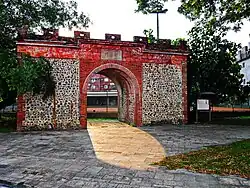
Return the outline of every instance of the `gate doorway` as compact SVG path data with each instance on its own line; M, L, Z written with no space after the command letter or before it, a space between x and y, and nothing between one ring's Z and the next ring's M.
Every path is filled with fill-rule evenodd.
M140 122L137 121L138 113L142 112L138 110L140 109L139 104L140 104L139 89L139 85L137 80L133 73L126 68L121 65L113 64L106 64L98 67L89 73L84 83L83 94L83 104L87 104L87 105L83 106L85 114L81 114L81 117L83 117L81 124L86 126L88 117L88 99L89 101L89 105L91 101L88 97L88 93L91 80L93 78L93 74L99 74L104 76L110 79L114 83L116 87L117 97L117 117L119 121L128 123L129 124L138 126ZM109 103L112 101L106 101L105 104ZM112 97L109 97L108 100L112 99ZM100 102L102 101L98 101L98 103Z
M89 84L88 82L87 103L87 117L95 120L98 119L105 120L112 119L117 119L118 117L118 94L115 83L104 75L97 74L93 74L91 77Z

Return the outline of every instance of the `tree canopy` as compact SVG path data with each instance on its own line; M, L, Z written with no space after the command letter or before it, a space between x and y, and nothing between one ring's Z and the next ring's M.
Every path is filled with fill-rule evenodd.
M233 29L238 31L242 25L244 20L250 20L250 0L181 0L181 5L178 9L179 12L184 15L189 19L193 21L198 20L205 17L208 21L212 21L216 20L220 24L233 24ZM141 12L145 14L149 13L153 10L158 9L156 10L161 10L164 8L164 4L169 0L136 0L138 7L136 11Z
M238 30L239 30L243 23L244 18L245 19L249 20L250 18L250 11L249 7L250 5L250 1L248 0L181 0L182 4L179 8L178 11L184 15L188 18L192 20L196 20L202 18L206 18L212 20L216 19L219 25L220 24L224 23L225 24L233 24L233 29L237 31Z
M75 1L51 0L0 0L0 67L0 108L8 103L9 99L14 100L17 94L28 92L45 94L49 88L53 88L53 79L51 76L51 67L45 59L36 60L36 64L30 57L25 57L21 67L19 65L16 53L16 42L18 35L18 30L25 25L29 28L29 33L40 31L43 27L48 28L69 27L67 28L78 27L87 27L90 20L85 14L77 11L77 4ZM190 39L189 39L191 58L189 63L194 74L191 79L193 84L192 89L201 91L209 89L215 91L222 97L228 98L232 88L237 93L241 82L241 76L239 73L240 67L236 62L235 57L238 45L234 43L224 39L226 32L232 25L235 30L239 29L244 19L250 19L250 8L249 10L250 1L246 0L239 0L235 1L225 0L181 0L182 4L177 10L191 20L197 22L195 26L189 33ZM136 0L138 6L136 11L146 14L155 11L163 10L166 0ZM145 31L149 35L153 37L151 31Z
M136 12L143 12L141 13L146 14L156 11L163 10L164 6L164 3L168 1L169 0L136 0L138 7L136 10Z
M204 19L196 23L189 33L189 37L188 41L190 52L190 56L188 62L188 78L190 85L190 100L194 101L199 93L208 91L216 93L219 100L218 102L222 102L229 101L233 98L240 96L240 90L243 76L240 74L241 67L236 61L236 56L239 46L235 43L223 38L226 32L223 27L219 28L214 25L207 24L207 20Z
M70 1L66 2L61 0L0 0L0 68L0 108L1 108L14 102L17 94L22 94L27 92L38 93L42 93L46 96L48 89L52 88L53 80L51 76L51 68L45 59L36 60L36 64L30 57L24 57L21 67L19 65L16 53L16 43L18 36L18 30L25 26L29 28L28 33L40 32L42 28L52 28L67 27L71 29L73 27L87 27L90 20L83 12L78 13L76 1Z
M240 74L241 67L236 61L236 55L240 47L241 46L224 38L231 29L238 31L240 30L244 20L250 20L250 8L249 10L250 1L246 0L181 0L182 3L178 10L181 13L191 20L195 21L195 25L189 33L189 40L191 56L192 59L189 60L190 68L190 74L194 74L195 76L190 76L191 87L193 91L213 91L219 96L220 102L224 102L227 101L232 103L233 101L244 102L249 96L249 85L242 86L242 79L243 75ZM190 91L190 95L192 95L192 91Z
M188 70L189 92L190 102L194 102L199 93L209 91L216 93L220 102L231 102L237 100L243 103L249 95L249 86L242 86L242 81L243 75L240 74L241 67L236 61L236 56L240 45L225 39L227 32L231 29L238 31L243 23L244 19L250 19L250 8L249 10L250 1L244 0L181 0L181 5L177 10L195 23L194 27L188 33L189 37L188 40L190 55L188 61ZM163 10L166 0L137 0L138 8L137 12L148 13L155 8L154 1L159 8ZM147 30L146 34L152 38L152 33Z

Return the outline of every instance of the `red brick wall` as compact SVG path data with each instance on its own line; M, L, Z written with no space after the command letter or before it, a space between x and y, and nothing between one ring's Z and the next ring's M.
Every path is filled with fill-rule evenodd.
M17 131L21 131L22 129L22 124L25 119L25 112L24 108L25 102L23 98L23 96L18 96L18 100L16 101L18 101L17 110Z
M109 78L119 78L124 80L120 82L126 82L128 87L135 88L130 90L130 93L135 94L134 117L134 123L138 126L142 126L142 69L143 63L170 64L175 65L181 69L183 74L182 78L183 88L182 92L183 98L183 122L187 123L187 78L186 74L187 70L186 63L186 59L187 55L186 50L181 49L175 50L170 49L168 50L147 50L145 44L140 43L116 41L81 39L77 44L66 45L49 41L45 43L37 41L23 41L18 43L17 48L18 53L27 53L34 57L38 57L42 56L47 58L74 59L80 59L80 103L80 113L81 117L80 120L82 128L86 128L87 124L86 117L87 119L87 90L89 81L93 73L99 73L108 74ZM113 50L122 51L122 60L109 60L113 58L105 60L101 58L102 50ZM22 97L19 97L18 116L18 130L22 130L22 122L25 116L24 114Z

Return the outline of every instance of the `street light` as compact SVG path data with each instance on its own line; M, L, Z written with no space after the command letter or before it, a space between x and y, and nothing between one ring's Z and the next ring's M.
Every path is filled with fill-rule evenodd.
M106 103L107 103L106 107L106 111L108 114L109 103L109 99L108 92L109 92L107 88L106 91L106 95L107 99Z
M164 9L162 10L156 10L149 12L152 13L157 14L157 40L159 40L159 14L165 14L168 10L169 9Z

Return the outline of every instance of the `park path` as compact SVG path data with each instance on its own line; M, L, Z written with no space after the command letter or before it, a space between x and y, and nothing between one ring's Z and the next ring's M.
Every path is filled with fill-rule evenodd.
M164 149L160 143L156 139L146 132L139 129L131 126L127 124L119 122L88 122L88 130L91 141L97 158L109 164L121 167L141 170L145 170L155 168L150 164L154 162L162 160L166 156Z
M109 122L90 122L87 130L63 131L49 131L14 133L0 133L0 180L11 182L15 184L23 182L29 188L164 188L250 188L250 180L234 176L222 176L206 174L193 173L182 169L176 170L169 170L164 167L152 168L149 163L156 161L164 155L164 149L168 156L200 149L205 146L231 143L235 141L250 138L250 126L208 125L178 125L146 126L138 128L127 125L123 123Z

